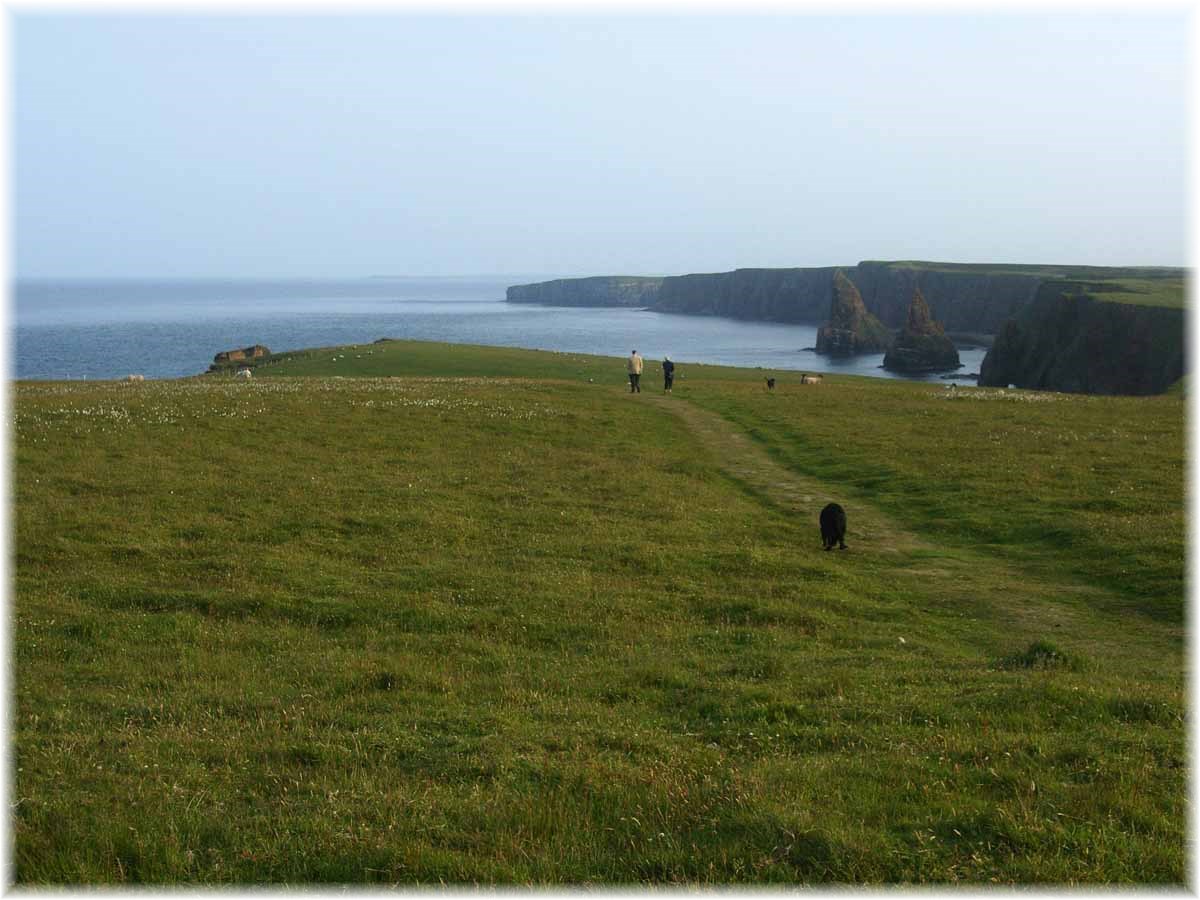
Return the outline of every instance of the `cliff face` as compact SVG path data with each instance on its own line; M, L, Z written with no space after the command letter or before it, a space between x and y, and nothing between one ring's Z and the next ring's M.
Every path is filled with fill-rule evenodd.
M654 309L661 312L716 315L739 319L786 322L819 322L825 317L832 300L832 282L836 268L742 269L724 273L683 275L663 278Z
M980 386L1004 386L1086 393L1147 395L1163 392L1183 375L1185 363L1184 314L1182 309L1103 302L1103 286L1059 281L1044 283L1033 303L1001 329L980 368Z
M958 271L910 267L878 262L862 262L848 273L859 289L868 308L889 327L898 328L905 324L909 300L918 288L928 303L930 314L949 332L997 333L1006 321L1031 302L1044 278L1037 275L1018 273Z
M914 289L920 288L930 307L931 314L951 332L996 333L1005 321L1032 300L1043 278L1033 274L998 272L952 271L904 266L880 262L863 262L843 270L859 291L868 310L890 328L902 328ZM664 277L654 309L664 312L719 315L733 318L785 322L820 322L832 302L832 279L837 267L777 269L740 269L733 272Z
M538 283L513 286L506 288L506 300L510 302L565 306L644 307L654 305L663 279L656 277L632 276L596 276L587 278L563 279Z
M981 369L981 383L1100 393L1144 394L1160 392L1180 377L1184 366L1183 283L1186 270L1160 267L1093 267L1001 264L994 265L865 261L842 270L860 296L866 309L892 330L905 326L913 292L921 292L931 314L948 332L998 336ZM588 305L646 307L663 312L712 315L751 320L802 323L821 323L833 304L836 267L774 269L741 269L731 272L654 278L627 276L568 279L508 288L509 301L575 306ZM1123 302L1102 302L1104 293L1125 295ZM846 341L833 340L834 352L845 352ZM1159 306L1146 303L1157 293Z

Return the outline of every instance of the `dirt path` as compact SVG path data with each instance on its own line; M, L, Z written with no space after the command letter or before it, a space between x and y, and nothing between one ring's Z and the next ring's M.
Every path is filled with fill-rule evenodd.
M686 401L660 395L647 398L664 410L682 419L700 442L716 456L722 469L771 502L802 517L811 519L813 540L819 544L818 514L827 502L839 502L854 513L848 517L847 544L860 550L896 554L921 550L935 552L934 545L926 543L879 512L863 505L860 500L852 503L826 483L795 473L771 459L764 449L738 428L719 416Z
M653 394L645 398L663 411L681 419L701 444L711 451L721 468L755 494L810 523L812 548L820 548L818 514L826 502L840 502L848 509L847 556L885 569L887 576L912 589L915 595L937 604L958 604L1012 625L1013 631L1035 636L1071 635L1074 640L1090 644L1093 652L1143 655L1149 646L1164 648L1164 641L1174 645L1181 639L1182 629L1143 621L1136 630L1128 627L1127 614L1120 613L1121 601L1098 587L1062 579L1038 578L988 554L943 547L923 538L860 499L848 499L828 484L795 472L775 462L761 446L728 420L679 398ZM1123 634L1120 645L1113 642L1112 634ZM1123 625L1114 629L1115 620Z

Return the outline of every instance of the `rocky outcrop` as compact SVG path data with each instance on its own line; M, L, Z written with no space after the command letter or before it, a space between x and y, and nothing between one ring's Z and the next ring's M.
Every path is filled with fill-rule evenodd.
M258 359L270 355L270 351L266 346L256 344L250 347L220 352L215 355L213 364L219 364Z
M941 324L934 320L919 287L915 287L908 311L906 324L884 357L883 365L886 369L906 373L919 373L951 370L961 366L959 355L952 341L947 337Z
M596 276L576 279L561 279L545 282L512 286L506 289L507 302L565 306L643 307L654 305L663 279L659 277L637 276Z
M1044 284L1033 303L1001 328L980 369L980 386L1005 386L1084 393L1145 395L1164 392L1183 375L1185 366L1184 313L1182 309L1104 301L1107 285L1055 281Z
M877 352L887 349L891 342L891 333L877 318L867 311L860 293L844 272L839 270L833 275L832 288L833 296L830 309L830 321L818 330L816 348L817 353L832 355L846 355Z
M265 346L257 344L249 347L219 352L214 356L214 360L207 371L219 373L227 372L244 367L253 366L261 362L269 361L271 357L271 351Z

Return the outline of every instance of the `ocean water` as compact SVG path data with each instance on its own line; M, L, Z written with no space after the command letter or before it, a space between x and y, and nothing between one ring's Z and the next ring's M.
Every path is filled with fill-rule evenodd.
M202 374L219 351L262 343L275 352L315 347L369 342L386 337L577 352L624 357L635 347L647 358L762 368L897 377L881 368L882 353L837 361L815 354L816 326L756 322L625 309L548 307L504 302L506 281L459 278L377 278L333 281L85 281L19 280L14 287L10 376L19 379L116 379L135 372L154 379ZM973 385L985 352L984 348L959 348L963 366L951 380L932 375L922 380Z

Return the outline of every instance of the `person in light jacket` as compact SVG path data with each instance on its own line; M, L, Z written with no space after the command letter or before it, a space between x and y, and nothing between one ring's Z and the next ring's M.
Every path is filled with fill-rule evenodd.
M674 372L675 366L668 356L664 356L662 365L662 369L664 380L664 392L672 392Z
M640 379L643 369L643 360L636 349L634 349L627 361L627 369L629 376L631 393L640 392Z

